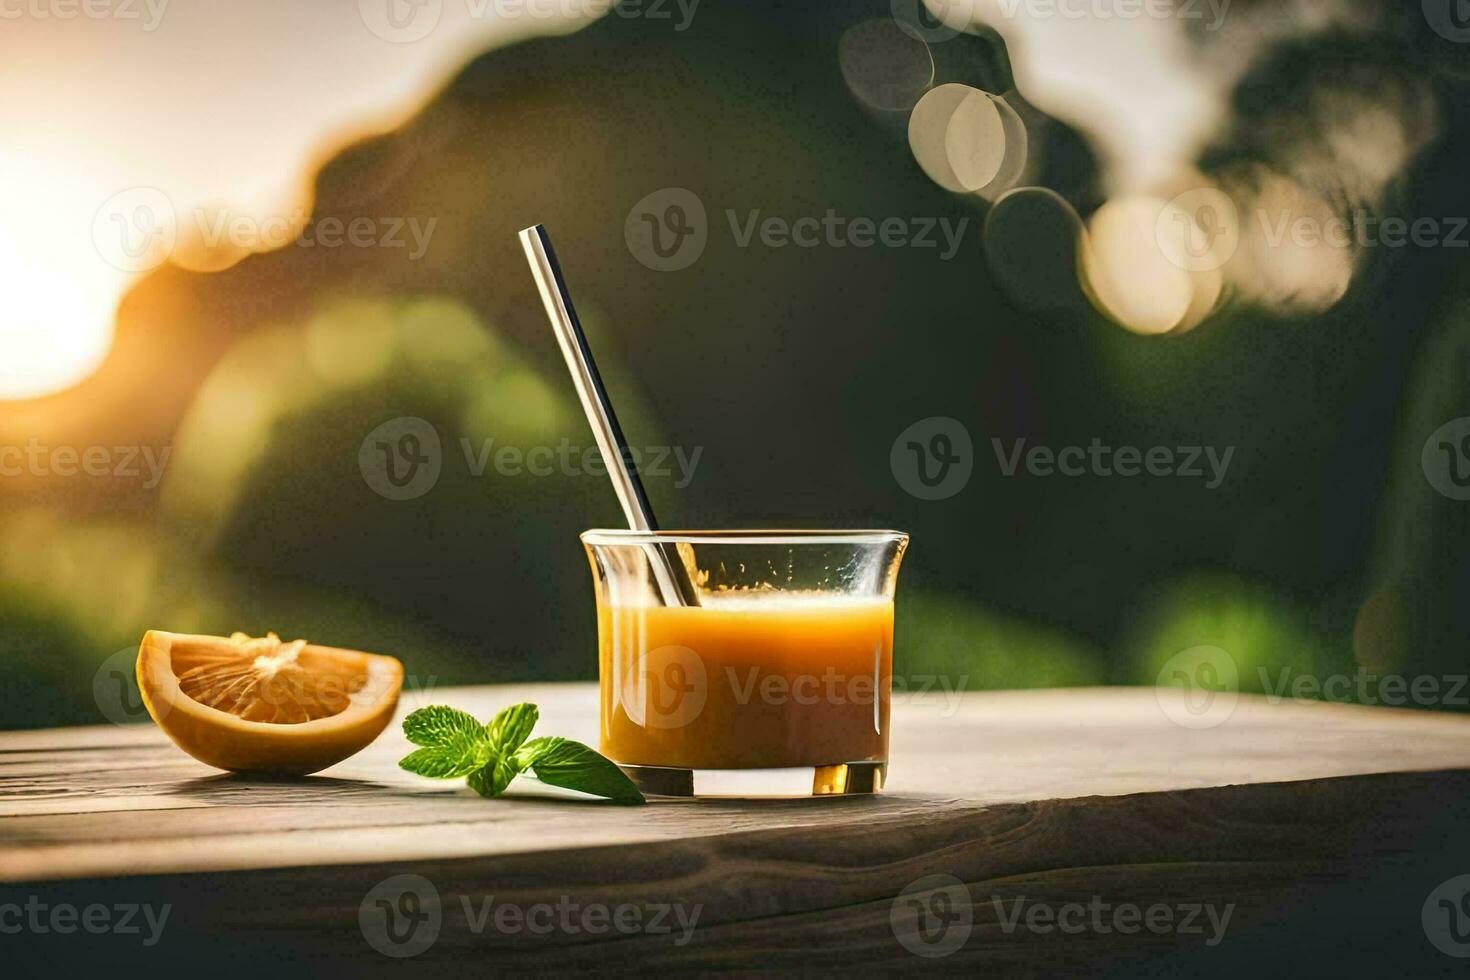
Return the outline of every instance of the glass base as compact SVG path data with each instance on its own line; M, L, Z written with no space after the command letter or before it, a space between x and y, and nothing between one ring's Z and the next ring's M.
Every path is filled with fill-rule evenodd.
M765 769L694 769L618 764L645 795L673 797L776 798L796 798L838 795L866 795L881 791L886 774L886 763L869 761L821 766Z

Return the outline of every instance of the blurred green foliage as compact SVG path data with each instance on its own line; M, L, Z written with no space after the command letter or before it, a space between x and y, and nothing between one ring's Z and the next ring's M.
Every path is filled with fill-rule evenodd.
M497 473L494 448L592 444L514 236L535 221L551 227L624 426L634 443L705 450L694 484L650 479L650 495L666 527L892 526L914 535L898 588L896 660L901 673L947 677L968 689L1153 682L1180 652L1214 646L1233 658L1244 690L1262 690L1262 675L1392 670L1464 675L1470 627L1470 507L1432 491L1419 457L1428 432L1470 411L1464 258L1451 250L1377 250L1339 305L1319 314L1275 314L1234 304L1182 337L1139 337L1089 315L1047 317L1016 307L989 274L976 236L948 263L921 249L740 247L726 231L727 215L947 218L982 227L986 203L941 191L915 165L900 118L876 118L846 91L835 58L842 31L858 17L890 15L877 1L862 8L794 4L777 32L754 4L714 4L678 37L655 37L625 18L479 57L403 128L346 150L320 171L315 214L429 216L440 221L430 251L414 265L396 251L286 249L207 276L165 267L141 283L120 309L117 353L131 396L120 437L174 448L161 491L67 496L46 486L0 511L0 728L100 721L93 674L150 629L278 634L399 655L417 685L593 677L596 663L592 596L578 532L622 521L602 475ZM992 458L992 441L1040 444L1234 448L1229 479L1213 491L1192 480L1005 476ZM921 502L898 486L888 460L893 438L917 420L942 415L960 420L975 438L975 474L961 495ZM630 207L661 187L689 187L709 209L709 246L696 264L674 275L647 268L624 243ZM444 469L429 494L390 501L367 485L357 463L365 436L382 422L420 417L440 435ZM1046 119L1033 144L1038 182L1056 185L1083 215L1100 200L1101 170L1082 136ZM1470 214L1463 141L1447 140L1407 178L1418 214ZM967 34L942 46L944 79L982 84L999 48ZM1466 129L1464 99L1442 98L1447 134ZM1291 62L1309 77L1313 51L1296 49Z

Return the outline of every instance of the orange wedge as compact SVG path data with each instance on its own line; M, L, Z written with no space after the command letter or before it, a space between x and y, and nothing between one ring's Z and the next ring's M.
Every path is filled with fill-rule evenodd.
M283 642L273 633L257 639L238 632L229 638L153 631L145 633L137 661L137 680L150 715L181 749L206 764L229 771L305 774L318 771L361 751L381 733L393 716L403 681L402 663L391 657L309 644L302 640Z

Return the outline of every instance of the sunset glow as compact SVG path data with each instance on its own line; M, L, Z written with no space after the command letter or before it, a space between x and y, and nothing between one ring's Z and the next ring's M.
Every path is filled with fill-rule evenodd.
M571 30L593 20L594 8L557 8L554 16L518 8L446 6L433 21L415 22L413 36L396 33L353 4L308 4L266 0L248 5L205 3L137 7L138 17L7 18L0 46L0 86L27 95L0 103L0 277L6 300L0 311L0 400L30 399L74 387L100 367L112 345L117 304L130 286L167 261L198 272L223 269L256 252L287 247L310 214L312 174L320 163L351 141L399 126L478 51L525 37ZM270 71L261 70L261 51L269 51Z

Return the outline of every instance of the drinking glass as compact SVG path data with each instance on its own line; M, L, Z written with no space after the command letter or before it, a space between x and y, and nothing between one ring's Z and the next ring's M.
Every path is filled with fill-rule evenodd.
M649 794L683 796L797 796L877 792L883 785L888 757L894 591L908 536L897 531L662 531L592 530L581 535L594 576L599 638L601 752L619 764ZM694 588L669 589L671 564Z

